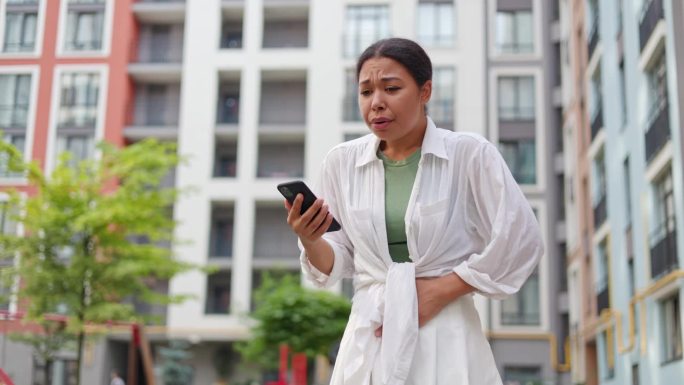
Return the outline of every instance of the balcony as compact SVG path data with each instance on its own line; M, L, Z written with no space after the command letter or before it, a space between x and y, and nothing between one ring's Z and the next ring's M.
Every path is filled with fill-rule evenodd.
M639 23L640 50L643 51L649 39L660 20L664 19L664 9L662 0L646 0L642 9L641 17Z
M232 205L226 204L213 204L211 215L211 229L209 243L209 259L222 259L231 258L233 254L234 224L234 209Z
M139 27L139 33L137 59L137 63L181 63L183 58L183 50L184 28L182 24L141 24Z
M224 270L217 273L212 274L208 276L206 293L205 314L222 315L226 315L230 313L231 279L231 270Z
M299 250L297 244L297 237L291 230L287 224L283 214L281 204L277 204L261 203L256 209L255 225L253 251L254 255L253 264L254 268L298 268L299 264Z
M609 288L607 285L597 294L597 313L599 316L604 309L609 309L610 307Z
M241 49L243 46L243 35L244 13L242 3L237 7L224 7L222 11L222 26L220 48L223 49Z
M591 136L592 142L598 133L602 128L604 124L603 122L602 105L602 101L598 101L596 109L593 115L591 121Z
M272 139L279 137L283 139L293 138L302 139L306 123L307 87L306 73L298 71L285 71L281 72L267 71L262 74L261 95L259 118L259 134L267 135Z
M653 105L647 122L648 130L645 135L645 151L647 163L648 162L652 161L659 150L663 148L670 138L671 136L669 121L669 104L667 99L662 99L657 101Z
M304 175L304 139L290 142L279 140L271 141L260 139L258 151L258 164L257 177L262 178L302 178Z
M217 123L217 133L228 133L233 132L237 133L237 124L239 123L240 101L240 84L239 73L232 78L221 81L219 88L216 123Z
M598 44L599 38L599 23L598 18L596 18L593 23L592 29L591 30L589 34L588 43L588 57L590 60L592 56L595 49Z
M29 105L15 105L0 105L0 129L6 130L12 128L25 130L28 119L28 113Z
M140 83L136 85L135 100L133 118L131 124L125 128L125 136L128 140L135 141L150 137L154 137L160 139L175 139L177 135L179 118L180 98L180 84L152 84Z
M607 217L607 201L605 193L600 199L597 205L593 208L594 228L595 231L600 228L600 227L605 221Z
M309 9L308 5L285 5L285 2L271 2L264 7L263 42L263 48L305 48L308 46L309 34Z
M217 140L215 148L214 159L214 165L213 178L232 178L236 177L237 171L237 141L233 140L223 140L219 141Z
M184 21L186 4L184 0L139 0L132 5L132 10L138 20L146 22L159 23L180 22Z
M667 223L658 227L651 237L658 240L653 243L650 248L651 260L651 278L656 279L678 268L677 252L676 231L674 227L674 218L671 218L667 221L671 223L669 227Z

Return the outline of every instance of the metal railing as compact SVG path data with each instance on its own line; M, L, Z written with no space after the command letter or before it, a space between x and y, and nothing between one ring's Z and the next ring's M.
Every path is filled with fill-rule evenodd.
M661 148L667 143L671 136L669 120L669 103L667 99L663 98L657 100L651 108L647 122L648 129L645 135L645 152L647 162L650 162Z
M662 0L647 0L643 6L639 23L640 51L644 49L659 20L664 19L664 10Z
M662 276L667 273L674 270L678 267L677 252L676 231L673 223L675 218L669 218L666 222L660 225L652 234L652 239L657 239L651 246L650 250L651 258L651 277L655 279ZM672 226L667 226L669 222Z

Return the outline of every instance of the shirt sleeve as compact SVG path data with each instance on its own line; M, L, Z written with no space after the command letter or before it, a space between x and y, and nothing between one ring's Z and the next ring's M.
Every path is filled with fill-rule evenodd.
M475 154L469 167L468 188L472 198L468 210L469 220L482 238L484 246L481 252L472 254L464 261L454 268L454 272L483 295L491 298L502 299L517 292L534 270L543 253L544 249L541 233L537 220L527 200L509 170L499 151L490 143L484 143Z
M342 213L341 207L343 203L339 187L337 170L331 163L329 154L324 161L319 182L318 196L324 199L334 217L342 226L341 230L332 232L328 232L323 235L323 239L327 241L332 248L334 255L334 261L332 270L329 275L322 273L311 264L300 240L298 242L301 252L300 257L300 261L305 277L313 282L315 286L320 288L329 287L333 285L343 278L351 278L354 272L353 251L353 246L346 232L344 223L342 223L340 213Z

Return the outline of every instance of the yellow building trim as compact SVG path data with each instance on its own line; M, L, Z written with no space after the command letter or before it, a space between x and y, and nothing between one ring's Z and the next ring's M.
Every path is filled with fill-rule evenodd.
M558 343L556 335L552 333L527 333L505 332L487 332L487 337L490 339L501 339L524 340L533 340L548 341L551 352L551 364L554 369L559 372L568 372L571 368L571 364L570 341L569 336L565 338L564 345L564 350L566 359L566 363L560 363L558 357Z

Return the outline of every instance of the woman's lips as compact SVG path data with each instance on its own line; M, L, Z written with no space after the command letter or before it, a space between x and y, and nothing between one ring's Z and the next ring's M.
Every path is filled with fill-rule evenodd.
M392 121L387 119L380 119L372 121L371 125L373 129L381 130L386 128Z

